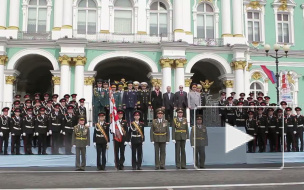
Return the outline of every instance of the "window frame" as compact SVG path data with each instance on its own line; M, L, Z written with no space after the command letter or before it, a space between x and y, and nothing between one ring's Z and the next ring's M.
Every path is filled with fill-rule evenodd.
M202 39L215 39L216 37L216 28L215 15L216 17L215 13L215 9L212 4L205 2L203 2L199 4L196 9L196 19L197 17L202 15L204 19L204 27L205 35L204 33L205 37L203 38L199 38ZM213 38L208 38L207 35L206 22L207 24L206 20L207 16L211 16L209 15L213 16ZM204 6L204 11L206 11L206 5L209 5L213 10L213 12L212 13L206 12L202 12L198 11L198 9L200 6ZM197 38L198 34L198 22L196 22L196 30L195 28L196 35L195 35Z
M98 32L98 5L96 1L92 0L90 1L93 1L95 3L96 7L92 8L87 6L89 5L88 4L90 0L85 0L86 2L86 7L79 7L79 5L82 0L81 0L77 2L77 9L76 16L77 14L76 23L76 28L77 34L82 35L96 35ZM95 33L88 33L88 19L89 11L95 11L96 23L96 29ZM86 28L85 33L79 33L78 26L78 19L79 11L85 11L86 19L85 24Z
M289 44L291 41L291 25L290 20L291 22L290 14L286 12L278 12L276 15L276 21L277 19L276 28L277 32L276 37L276 41L281 44L286 44L284 43ZM284 24L288 24L288 42L285 42L284 39ZM279 26L280 24L282 28L281 29L282 35L282 39L280 40L282 40L280 43L279 34ZM283 19L284 15L287 15L288 21L284 21ZM282 19L280 22L278 19L279 14L280 15Z
M151 19L150 19L148 24L149 26L149 34L150 36L154 35L158 37L163 37L167 37L169 32L169 22L170 14L168 6L163 2L160 0L159 0L151 3L150 8L149 14L149 18L151 18L151 14L157 14L157 35L153 34L151 34ZM165 36L162 36L160 32L160 19L159 19L161 14L166 14L166 20L167 34L166 32ZM160 3L164 4L166 8L166 10L159 10L160 4ZM157 3L157 6L158 10L152 10L151 7L154 3Z
M119 7L115 6L115 5L118 0L117 0L112 4L114 4L113 9L113 33L116 34L124 34L128 35L127 33L117 33L115 30L115 17L116 11L131 11L131 17L132 15L131 22L131 33L129 35L134 34L134 23L135 25L134 16L134 6L133 1L129 0L131 4L132 7Z
M249 91L254 93L254 100L256 100L257 96L258 91L259 92L263 92L265 95L265 90L264 86L261 81L257 80L255 80L250 83ZM257 83L261 88L259 91L256 87ZM252 90L251 86L254 85L254 87Z
M262 15L261 11L251 10L249 11L247 11L246 18L246 25L247 23L246 27L247 31L246 33L247 41L249 42L261 42L262 40L262 27L263 29L262 22ZM259 40L256 40L255 37L254 22L255 23L258 22L259 24ZM252 23L253 29L253 35L252 33L253 40L251 41L249 39L249 22L252 22L253 24ZM248 18L248 13L252 13L253 18L251 19ZM258 13L259 17L259 19L255 19L254 16L255 13Z

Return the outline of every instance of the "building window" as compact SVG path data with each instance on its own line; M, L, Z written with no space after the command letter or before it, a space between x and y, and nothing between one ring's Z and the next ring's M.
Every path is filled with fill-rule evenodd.
M150 35L154 35L164 37L166 37L168 32L168 12L166 7L164 3L157 1L158 2L154 2L150 7Z
M251 11L253 12L247 12L247 17L248 35L248 41L251 42L260 42L261 40L260 36L261 32L261 25L260 16L260 12L255 12Z
M114 5L114 33L125 34L132 34L133 18L133 7L131 2L129 1L131 0L117 0Z
M257 97L258 92L263 92L264 94L264 91L261 84L257 82L253 82L250 87L250 92L253 92L254 94L254 99L258 98Z
M199 38L210 39L214 39L215 35L214 22L214 11L210 4L205 3L201 3L197 8L197 37Z
M78 10L77 29L77 33L80 34L96 34L97 30L97 8L96 3L92 0L81 0L78 5Z
M280 43L290 43L290 21L289 14L287 13L278 13L277 16L277 30L278 32L277 37L277 41Z
M46 0L30 0L28 6L28 14L27 31L30 32L46 32L47 28L47 4Z

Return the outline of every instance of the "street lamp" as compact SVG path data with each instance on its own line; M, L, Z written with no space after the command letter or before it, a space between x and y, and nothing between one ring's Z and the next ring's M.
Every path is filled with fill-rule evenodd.
M288 56L288 52L290 48L290 46L289 45L285 45L283 46L283 50L285 53L285 55L279 56L278 53L279 49L280 51L281 46L278 44L274 44L273 48L275 52L275 53L274 57L273 55L269 55L269 50L270 52L271 46L269 44L265 44L264 48L266 53L267 58L269 56L273 58L275 58L276 68L276 77L277 83L276 87L277 93L277 103L279 106L279 76L278 69L279 59L285 56L286 57Z

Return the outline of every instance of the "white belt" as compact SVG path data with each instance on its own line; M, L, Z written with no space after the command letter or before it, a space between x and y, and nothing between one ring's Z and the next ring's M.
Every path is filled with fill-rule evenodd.
M31 129L35 127L33 126L25 126L26 128L30 128Z
M42 126L40 125L37 127L42 128L47 128L47 126Z
M51 123L53 124L51 125L59 126L62 124Z
M268 126L271 128L275 128L277 126Z
M265 126L259 126L259 128L265 128Z
M226 115L236 115L233 113L229 113Z
M9 130L9 128L5 127L1 127L1 129L4 129Z
M74 129L74 127L71 127L65 126L66 129Z
M141 137L141 135L132 135L132 137Z
M245 121L245 119L236 119L236 121Z
M14 128L12 129L21 130L21 128L16 127L12 127Z
M294 127L294 125L286 125L289 127Z
M248 130L256 130L253 128L248 128Z
M104 135L100 135L96 134L96 137L104 137Z
M298 127L303 127L303 123L302 125L298 125Z

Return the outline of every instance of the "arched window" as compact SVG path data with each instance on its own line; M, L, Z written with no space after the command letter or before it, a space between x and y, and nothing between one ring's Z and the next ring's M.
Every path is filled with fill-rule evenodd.
M30 0L28 6L28 14L27 31L30 32L46 32L47 26L47 1L45 0Z
M131 2L129 1L131 0L116 0L115 4L114 5L114 33L126 34L130 34L132 33L133 19L133 7Z
M253 82L250 87L250 92L253 92L254 94L254 99L258 98L257 97L257 93L259 92L263 92L264 94L264 90L261 84L257 82Z
M78 5L78 13L77 26L77 30L78 34L96 34L97 30L97 7L96 3L92 0L81 0Z
M207 3L201 3L197 8L197 38L212 39L216 38L215 37L214 16L214 11L212 6Z
M154 35L158 36L165 37L167 36L168 28L168 12L167 8L164 3L158 1L151 4L150 9L150 35Z

